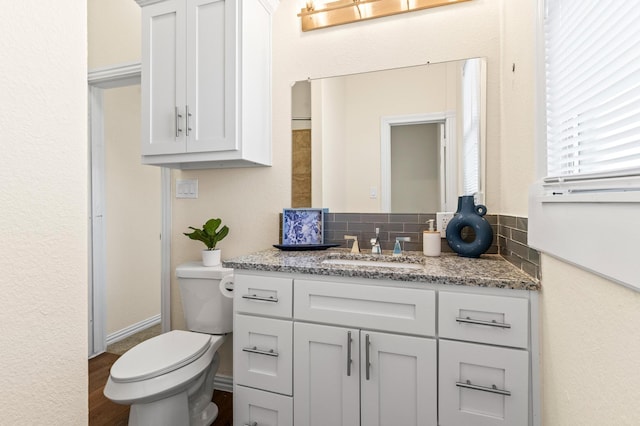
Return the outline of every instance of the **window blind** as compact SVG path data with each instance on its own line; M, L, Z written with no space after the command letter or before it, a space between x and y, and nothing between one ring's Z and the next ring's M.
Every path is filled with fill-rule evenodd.
M640 6L636 0L548 0L546 4L545 33L547 152L547 182L564 178L575 179L603 178L640 175Z
M463 137L462 145L463 149L463 190L465 195L475 195L479 190L479 183L478 179L479 173L480 117L480 84L481 60L477 58L466 60L462 68L462 115Z

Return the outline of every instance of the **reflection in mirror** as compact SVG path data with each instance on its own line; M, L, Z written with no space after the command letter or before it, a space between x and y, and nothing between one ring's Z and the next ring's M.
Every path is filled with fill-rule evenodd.
M472 59L298 82L292 87L292 130L293 134L292 207L325 207L335 212L425 213L439 211L455 211L458 195L477 194L482 203L484 175L485 91L486 70L485 59Z

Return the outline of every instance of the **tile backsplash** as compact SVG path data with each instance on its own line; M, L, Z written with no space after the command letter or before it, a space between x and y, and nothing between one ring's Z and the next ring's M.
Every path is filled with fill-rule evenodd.
M397 236L410 237L412 241L404 243L404 249L410 251L422 251L422 236L429 219L435 219L435 214L397 214L375 213L328 213L325 217L325 243L335 243L346 247L345 235L357 235L362 252L371 248L370 239L375 237L375 229L380 228L380 241L383 250L392 250ZM538 252L527 246L527 232L528 222L527 218L504 215L488 215L484 216L492 226L494 234L493 244L486 253L491 254L500 254L508 261L526 273L535 278L540 279L540 257ZM445 239L441 239L442 252L452 252Z
M540 253L536 250L531 248L527 245L528 225L528 218L505 215L498 215L498 231L497 235L499 252L505 259L529 275L539 280L541 279L540 264Z

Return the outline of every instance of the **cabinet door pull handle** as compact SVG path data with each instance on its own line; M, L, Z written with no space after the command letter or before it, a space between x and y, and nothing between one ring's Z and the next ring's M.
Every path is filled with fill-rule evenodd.
M175 136L176 138L180 137L180 132L181 134L182 130L180 127L180 120L182 117L182 116L179 111L179 107L177 105L175 108L175 125L176 131Z
M474 319L467 317L464 318L460 317L456 317L456 321L460 323L466 323L471 324L482 325L491 327L504 328L511 328L511 324L503 323L496 322L495 320L489 321Z
M352 361L351 356L351 350L352 352L351 346L352 340L351 336L351 332L350 330L347 334L347 376L351 376L351 365Z
M255 422L248 423L244 423L244 425L242 426L258 426L257 422L253 421Z
M370 336L366 333L365 340L365 357L366 371L365 369L366 376L366 380L370 380Z
M192 130L190 126L190 118L192 115L189 111L189 107L187 104L185 108L186 122L186 136L189 136L191 130Z
M254 353L256 354L277 357L279 356L278 352L276 352L272 349L267 350L263 350L259 349L255 346L251 347L246 347L242 349L245 352Z
M469 389L481 391L498 394L506 396L511 396L511 392L506 390L498 389L495 384L490 387L475 385L470 382L470 380L466 380L466 382L456 382L456 386Z
M255 294L246 294L248 295L243 295L242 298L246 299L259 301L274 302L278 302L278 298L273 296L259 296Z

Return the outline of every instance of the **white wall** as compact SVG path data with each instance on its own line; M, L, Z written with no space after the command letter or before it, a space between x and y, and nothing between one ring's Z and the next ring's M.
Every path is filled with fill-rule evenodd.
M126 63L140 62L141 54L141 31L140 27L141 9L134 0L87 0L88 9L89 69L92 69Z
M160 289L161 255L160 242L161 220L161 168L140 164L141 85L120 88L107 89L103 92L105 172L106 282L106 332L107 336L160 314Z
M41 425L46 424L87 425L87 230L88 226L87 171L87 82L86 55L86 8L84 2L53 2L13 1L3 3L0 18L0 125L0 289L0 423L10 425Z
M543 363L543 425L562 425L599 426L603 425L634 426L640 422L640 340L638 333L640 322L640 293L601 278L548 256L542 256L543 284L541 304Z

